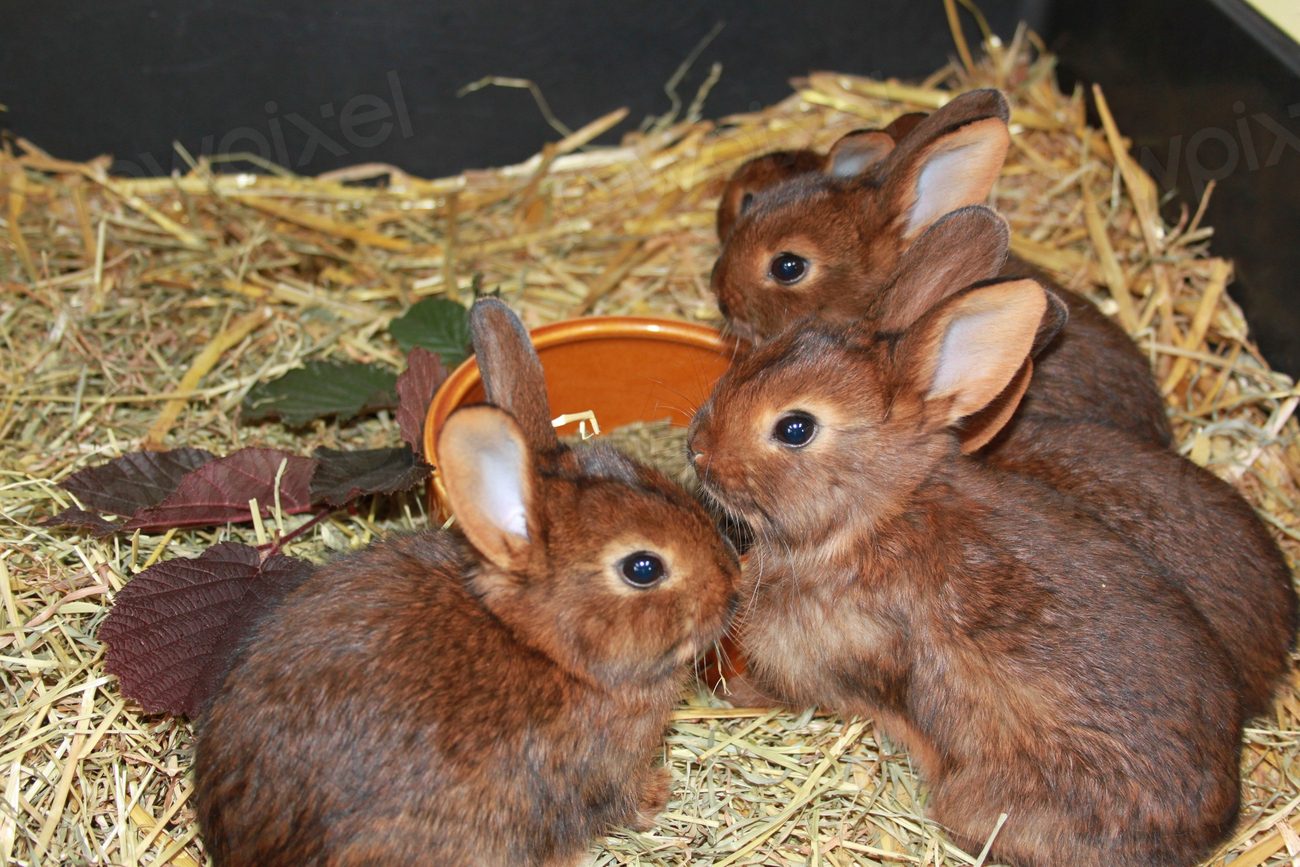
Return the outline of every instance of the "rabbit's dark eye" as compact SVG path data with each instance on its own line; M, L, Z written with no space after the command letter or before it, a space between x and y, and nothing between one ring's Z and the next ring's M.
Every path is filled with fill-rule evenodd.
M778 282L787 285L798 283L806 274L808 269L808 260L789 252L783 252L774 257L769 266L769 275Z
M646 588L660 581L666 575L666 568L662 559L656 554L646 551L639 551L628 556L621 561L621 571L623 576L628 583L639 588Z
M803 412L793 412L783 416L777 421L773 431L773 436L781 443L788 446L797 448L805 445L811 441L817 429L816 420L810 415Z
M743 196L740 203L739 209L742 214L748 210L752 205L754 198L754 194L751 192L746 192Z

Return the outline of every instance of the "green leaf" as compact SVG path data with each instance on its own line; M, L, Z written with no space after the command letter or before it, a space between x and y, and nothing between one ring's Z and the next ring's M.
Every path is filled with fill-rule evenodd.
M243 400L242 421L249 422L275 417L290 427L300 427L317 418L336 416L340 422L365 413L396 406L396 373L381 367L367 364L313 361L272 381L256 385Z
M415 304L402 316L391 321L389 331L405 353L415 346L424 347L438 354L449 370L468 357L470 344L469 313L465 307L453 301L442 298L429 298Z

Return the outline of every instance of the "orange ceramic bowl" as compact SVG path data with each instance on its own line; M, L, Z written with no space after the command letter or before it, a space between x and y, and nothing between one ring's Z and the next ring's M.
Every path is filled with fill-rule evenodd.
M672 320L635 317L588 317L541 326L530 333L545 373L549 403L553 416L592 411L603 431L638 421L670 420L674 425L685 426L729 364L734 344L710 327ZM444 518L448 515L444 492L437 470L436 440L447 417L457 408L486 400L475 359L470 357L456 369L435 394L424 426L424 449L436 468L431 483L431 512Z

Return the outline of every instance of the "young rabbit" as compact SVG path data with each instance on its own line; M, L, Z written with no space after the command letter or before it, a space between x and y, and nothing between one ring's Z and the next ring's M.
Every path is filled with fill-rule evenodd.
M647 828L669 794L668 774L653 763L687 664L719 635L734 604L738 564L698 502L665 478L604 446L565 448L551 428L540 364L521 324L501 302L485 298L471 312L474 345L491 404L461 409L449 418L439 440L440 467L462 536L434 530L393 538L320 569L278 606L253 634L200 724L196 756L197 806L205 841L217 865L571 865L580 861L592 839L616 824Z
M816 170L809 156L783 167L758 158L755 168L742 166L723 195L718 221L723 246L713 271L712 286L724 316L737 335L752 342L766 339L786 324L810 313L837 322L879 317L879 295L896 281L904 254L943 214L987 200L1009 147L1007 103L997 90L978 90L961 95L924 119L905 114L895 132L852 133L833 148ZM1056 286L1052 287L1069 309L1069 323L1054 343L1036 358L1036 372L1022 409L1023 414L1091 421L1123 429L1166 447L1172 440L1164 405L1151 374L1150 365L1126 334L1085 298ZM1026 263L1011 260L1002 273L1038 277Z
M1021 371L1051 307L1047 291L1029 279L978 286L951 296L898 334L816 321L785 331L738 360L694 418L687 447L706 490L756 530L737 629L757 687L789 703L872 717L909 749L932 788L929 812L969 848L984 844L1002 813L1009 815L993 844L994 857L1024 867L1186 867L1208 852L1233 826L1239 799L1237 775L1241 716L1234 678L1219 642L1170 576L1048 486L961 455L952 424L992 401Z
M982 455L991 466L1035 477L1074 499L1075 503L1182 582L1183 589L1223 643L1240 683L1243 708L1251 717L1266 710L1288 665L1297 624L1297 602L1286 560L1248 503L1217 477L1165 448L1162 439L1143 435L1128 426L1105 423L1084 412L1042 412L1040 379L1075 372L1065 364L1087 339L1107 358L1120 359L1135 355L1128 337L1107 322L1107 327L1075 329L1069 323L1053 343L1040 336L1034 361L990 408L960 423L963 451L975 451L998 434ZM892 332L904 330L955 289L998 274L1007 258L1009 236L1004 222L984 206L967 206L935 220L899 257L892 282L871 296L866 319L878 330ZM1077 302L1068 310L1073 324L1082 310L1095 317L1100 315L1086 300L1066 294ZM1011 415L1030 381L1025 407ZM1091 372L1083 368L1080 383Z
M1297 627L1297 600L1286 559L1250 505L1226 483L1165 447L1123 429L1076 419L1064 420L1015 410L1033 366L1028 363L1018 379L987 409L963 421L959 429L964 451L993 440L981 456L989 466L1034 477L1066 496L1174 578L1221 641L1241 686L1240 695L1245 712L1252 717L1267 710L1288 665ZM879 296L877 327L890 333L904 330L955 289L996 271L999 256L1005 255L1007 234L995 215L976 205L941 218L903 255L898 279ZM1048 344L1065 311L1050 309L1035 346Z

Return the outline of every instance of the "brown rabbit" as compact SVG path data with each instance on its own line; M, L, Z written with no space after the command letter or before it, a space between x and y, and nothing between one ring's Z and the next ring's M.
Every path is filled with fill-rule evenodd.
M1297 628L1297 600L1286 559L1249 504L1226 483L1167 448L1123 429L1076 419L1066 420L1019 411L1012 415L1024 386L1023 380L1001 395L990 408L960 423L964 449L993 440L982 456L991 466L1031 476L1061 492L1175 578L1222 643L1240 683L1243 708L1250 717L1268 710L1275 690L1287 670ZM903 331L955 289L996 270L997 257L1005 255L1008 234L995 232L994 214L979 206L962 209L939 220L903 255L898 279L878 297L875 326L887 332ZM1035 346L1047 345L1064 312L1058 308L1046 319Z
M1030 475L1051 485L1181 581L1185 592L1218 635L1241 682L1241 699L1248 716L1267 711L1276 687L1288 666L1297 626L1297 602L1286 560L1247 502L1222 481L1153 440L1123 426L1100 423L1084 413L1035 412L1034 396L1043 394L1037 381L1068 370L1060 362L1079 345L1071 342L1086 336L1110 359L1132 354L1131 342L1117 327L1073 329L1067 324L1062 336L1047 345L1046 359L1036 347L1033 380L1025 406L1011 418L1029 373L985 411L961 423L963 449L972 452L1001 431L983 455L992 466ZM878 331L902 331L955 289L996 274L1006 261L1009 236L1003 221L983 206L968 206L936 220L901 254L892 283L872 296L866 317ZM1077 303L1069 309L1074 322L1082 310L1100 316L1088 301L1066 294Z
M593 837L620 823L647 828L668 797L668 773L653 762L688 663L721 633L734 602L739 565L697 502L667 479L605 447L565 448L550 426L541 366L518 319L498 300L484 299L471 312L474 343L492 404L454 412L439 439L440 469L463 536L434 530L390 539L318 570L258 626L200 724L196 760L198 814L216 865L572 865L582 858Z
M1269 710L1274 694L1289 668L1297 627L1297 599L1286 558L1252 508L1228 483L1168 449L1101 425L1017 418L1019 446L1012 460L1003 450L992 448L987 463L1044 480L1080 508L1124 538L1141 555L1180 579L1180 586L1220 640L1239 682L1242 708L1248 718Z
M889 132L852 133L833 148L818 171L805 169L813 161L807 157L782 172L774 164L759 173L743 165L722 198L718 223L723 246L713 271L712 286L724 316L738 337L751 341L765 340L786 324L811 313L832 322L878 316L877 298L897 279L904 253L937 219L954 210L986 201L1002 165L1009 145L1007 102L997 90L978 90L961 95L924 119L904 114L897 143ZM1083 296L1052 286L1069 310L1069 325L1035 360L1036 371L1021 414L1090 421L1114 426L1166 447L1172 439L1165 408L1146 360L1126 334ZM1024 263L1011 259L1002 272L1043 278Z
M1049 486L961 455L952 424L985 406L1017 377L1052 307L1044 289L1030 279L975 286L942 302L900 333L882 334L851 326L812 321L784 332L737 361L693 420L688 449L706 490L756 530L737 628L757 687L788 702L872 717L908 747L933 789L929 811L965 845L977 848L992 832L1001 812L1009 815L992 846L996 857L1024 867L1185 867L1210 851L1234 825L1239 798L1237 777L1241 715L1234 679L1221 645L1172 578Z

